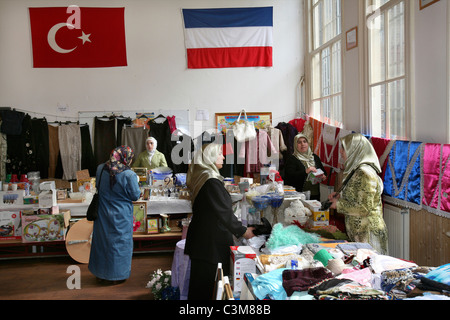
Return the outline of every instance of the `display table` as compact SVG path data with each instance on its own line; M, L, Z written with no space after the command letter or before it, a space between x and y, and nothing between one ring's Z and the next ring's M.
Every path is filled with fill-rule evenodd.
M172 198L166 198L168 199L157 200L153 200L155 199L145 201L143 200L139 200L147 203L147 214L150 215L169 214L192 213L191 201L189 200ZM75 218L82 217L86 217L86 212L90 202L74 203L70 203L64 202L58 204L60 210L65 210L69 209L71 212L71 217ZM0 211L14 211L33 210L39 208L38 204L32 204L28 205L5 205L0 207Z
M67 252L64 241L56 241L37 243L24 243L20 240L0 240L0 259L4 258L25 257L36 257L62 255L67 255ZM134 235L134 252L171 251L175 250L176 244L182 237L182 233L180 228L172 228L172 232L151 234ZM187 214L192 213L191 200L167 198L159 200L154 199L146 201L147 205L147 215L174 214L174 215ZM70 210L71 215L71 219L76 220L86 217L86 212L89 205L89 202L77 203L66 203L58 203L59 210ZM32 204L30 205L4 205L0 207L0 211L20 212L26 210L38 210L38 204Z

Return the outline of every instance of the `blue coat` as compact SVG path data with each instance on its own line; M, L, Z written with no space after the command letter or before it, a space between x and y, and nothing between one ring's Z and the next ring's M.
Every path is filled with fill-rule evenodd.
M111 190L110 184L109 171L103 170L99 188L99 202L98 217L94 222L92 243L88 268L96 277L107 280L123 280L129 278L131 269L131 262L133 250L133 208L132 201L138 200L140 196L140 191L137 179L137 175L131 170L124 171L116 175L116 183ZM99 175L104 165L102 164L97 167L97 181L99 181Z

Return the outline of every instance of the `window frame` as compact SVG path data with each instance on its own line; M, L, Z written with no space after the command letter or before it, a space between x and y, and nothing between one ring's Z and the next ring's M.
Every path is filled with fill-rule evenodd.
M393 136L389 131L389 120L390 114L386 113L386 122L387 128L384 133L386 139L407 140L412 138L411 116L413 105L412 106L413 99L411 95L411 78L412 70L410 52L411 41L410 34L410 15L411 5L409 1L403 0L390 0L381 6L376 10L369 14L367 12L366 0L364 0L361 11L364 24L364 84L365 102L364 113L366 132L372 136L374 132L373 120L372 115L374 111L372 105L371 88L379 86L381 84L385 84L385 93L390 83L394 83L400 79L404 79L405 93L404 99L405 103L404 117L405 121L404 126L404 132L405 136ZM368 21L370 17L380 13L377 12L384 12L387 20L387 11L402 2L404 5L404 60L404 75L388 78L388 52L387 39L385 39L384 53L385 57L385 78L384 80L371 83L370 56L370 49ZM385 94L385 107L389 108L387 101L389 101ZM385 25L385 35L388 35L388 29Z
M343 126L344 114L343 104L344 100L344 69L345 34L343 31L343 0L340 0L340 17L339 34L315 48L315 42L314 15L313 10L316 4L325 0L306 0L305 15L307 23L306 33L307 43L307 48L305 66L305 70L307 74L306 91L307 110L310 115L314 117L313 110L314 112L313 103L320 103L320 121L341 127ZM340 41L340 91L333 92L334 64L333 63L333 46ZM329 79L329 88L330 92L327 96L323 94L324 88L323 83L322 52L329 47L329 59L330 65L328 69L330 70ZM333 101L336 97L340 97L339 109L338 115L341 119L330 119L322 114L324 101L329 100L331 106L335 106ZM320 75L319 84L320 97L316 98L313 93L315 79L312 65L313 61L317 54L319 55L319 67L318 74ZM336 116L334 110L331 110L331 115Z

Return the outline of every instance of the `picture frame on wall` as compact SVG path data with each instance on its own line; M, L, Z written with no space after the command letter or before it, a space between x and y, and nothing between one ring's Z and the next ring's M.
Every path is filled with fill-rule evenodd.
M135 201L137 202L133 202L133 234L146 234L147 232L147 203L143 201Z
M420 10L421 10L441 0L419 0L419 4Z
M346 49L347 51L357 47L358 45L358 29L357 27L353 27L353 28L347 31L346 34Z
M226 133L227 130L232 128L236 121L239 116L239 112L234 112L236 113L230 112L232 113L215 113L215 124L218 131L220 132ZM246 112L247 120L254 123L256 129L263 129L272 124L272 112ZM243 112L241 116L241 121L246 120Z

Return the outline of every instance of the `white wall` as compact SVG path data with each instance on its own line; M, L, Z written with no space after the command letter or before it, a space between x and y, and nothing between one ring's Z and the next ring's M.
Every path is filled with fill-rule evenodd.
M128 0L124 1L114 0L107 1L95 0L64 1L24 0L0 0L0 106L8 106L23 110L27 110L46 115L52 121L52 114L65 121L67 117L77 118L79 111L101 111L179 109L190 109L190 123L194 123L196 109L209 110L210 120L195 124L206 129L214 127L214 112L238 112L244 106L248 112L272 111L274 124L292 119L297 109L297 85L303 72L303 0ZM108 6L125 7L125 21L128 67L74 69L32 68L31 40L28 7L65 6L74 4L81 6ZM186 63L181 8L238 7L246 6L274 6L273 68L244 68L187 70ZM59 111L58 104L68 106L67 112Z

